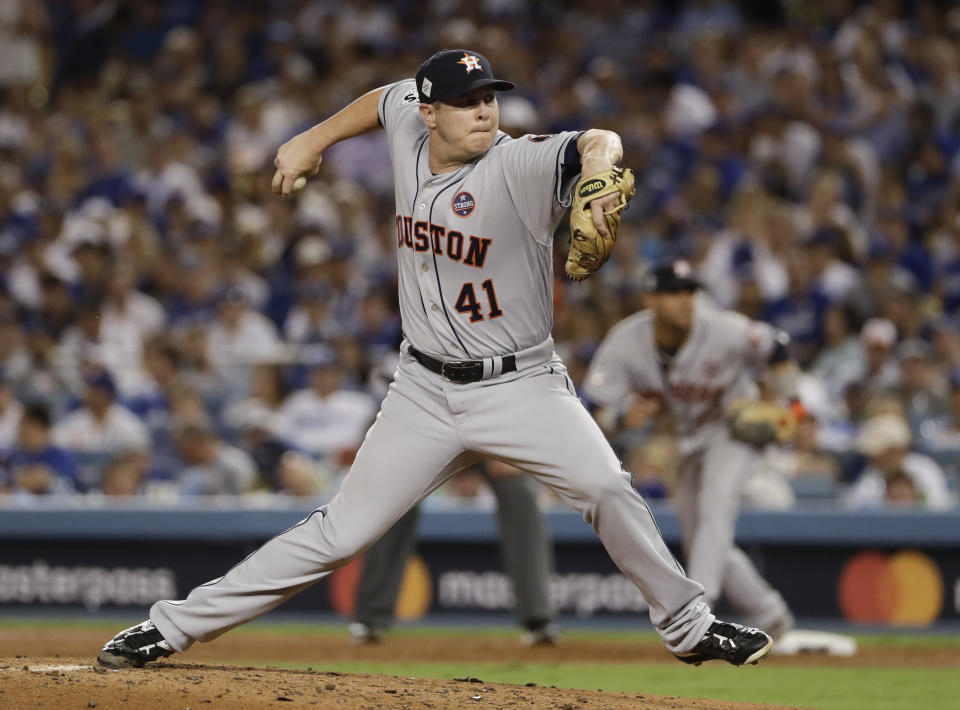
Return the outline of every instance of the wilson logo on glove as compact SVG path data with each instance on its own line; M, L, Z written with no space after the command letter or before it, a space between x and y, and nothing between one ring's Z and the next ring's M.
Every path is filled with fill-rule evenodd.
M588 197L606 187L606 182L601 179L593 179L581 186L578 192L579 197L584 198Z

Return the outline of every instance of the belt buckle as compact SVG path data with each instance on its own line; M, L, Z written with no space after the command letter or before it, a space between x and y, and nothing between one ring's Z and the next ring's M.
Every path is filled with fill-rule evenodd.
M461 361L446 361L441 363L441 376L449 382L460 383L472 381L469 373L476 368L477 363L469 361Z

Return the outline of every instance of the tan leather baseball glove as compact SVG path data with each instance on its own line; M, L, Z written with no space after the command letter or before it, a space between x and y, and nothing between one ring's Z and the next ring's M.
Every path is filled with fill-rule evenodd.
M793 439L797 422L797 415L790 409L772 402L746 399L739 399L730 404L728 422L730 434L733 439L758 447L762 447L774 442L787 443Z
M576 187L570 215L571 241L565 269L568 276L577 281L585 279L602 266L610 256L614 244L622 213L634 192L634 176L632 170L614 167L606 171L580 179ZM616 193L621 196L618 204L602 213L610 236L606 237L600 233L593 219L589 202Z

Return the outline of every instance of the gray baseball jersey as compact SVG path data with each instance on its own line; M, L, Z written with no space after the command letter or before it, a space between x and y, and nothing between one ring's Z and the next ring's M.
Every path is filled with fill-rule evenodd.
M735 610L756 626L777 633L793 625L792 616L782 596L763 579L747 555L733 543L743 482L758 459L751 447L730 439L724 420L726 407L734 398L756 396L755 376L766 366L776 342L776 329L731 311L718 310L699 299L695 302L693 324L687 340L668 363L658 355L654 340L654 317L651 311L638 312L614 326L599 347L586 378L586 395L599 405L625 411L635 395L657 398L672 416L682 459L673 501L680 521L689 574L703 585L711 602L723 592Z
M595 423L577 398L552 342L552 241L579 167L575 133L514 139L499 133L491 150L452 172L435 175L429 171L430 135L420 116L413 81L401 81L382 90L377 115L387 133L394 166L400 305L406 339L393 382L347 476L333 499L297 525L273 539L219 579L192 590L185 601L159 601L151 608L151 619L172 647L181 652L196 640L207 640L276 606L367 548L409 509L457 471L483 457L505 461L536 477L591 522L615 564L638 586L650 604L650 617L669 650L682 653L695 647L714 618L703 598L703 587L687 577L662 540L652 515ZM437 359L482 361L482 380L454 383L422 365L409 351L410 344ZM502 366L509 354L515 371Z
M515 140L500 131L489 153L453 171L432 176L428 163L428 131L419 114L416 87L410 79L389 86L381 97L378 116L388 135L395 176L396 222L399 265L399 301L405 337L418 349L431 355L474 359L508 354L543 343L552 331L552 248L554 231L569 204L570 180L564 185L559 178L566 148L580 133L570 132L547 136L526 136ZM544 200L544 185L552 185L552 199Z
M653 332L653 313L641 311L623 320L612 328L598 349L586 380L586 395L598 405L626 410L633 396L639 395L658 399L673 415L681 453L688 453L703 448L708 437L723 420L726 407L734 398L756 396L755 376L758 369L764 367L775 344L775 330L767 324L751 320L735 312L716 310L697 300L695 307L693 323L689 338L667 365L657 356Z

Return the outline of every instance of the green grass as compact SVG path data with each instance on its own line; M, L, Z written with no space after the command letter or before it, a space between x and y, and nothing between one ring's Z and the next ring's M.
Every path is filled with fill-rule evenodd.
M901 647L960 648L960 634L936 633L920 633L884 631L853 634L861 647ZM390 632L391 638L517 638L519 632L514 626L475 626L445 627L441 626L401 625ZM39 618L18 618L11 616L0 616L0 629L13 629L34 628L41 630L55 627L60 628L114 630L138 623L144 617L131 617L127 619ZM346 638L346 622L339 624L334 623L276 622L258 620L229 632L233 634L287 634L300 636L333 637ZM565 629L562 636L566 640L580 640L654 641L658 638L654 632L642 630L603 630Z
M858 643L861 647L876 647L899 648L914 647L937 648L943 649L948 648L960 648L960 635L954 634L922 634L900 633L885 633L881 633L856 635Z
M956 708L960 690L959 674L953 669L826 668L762 666L747 668L712 665L692 668L676 664L564 664L430 663L324 663L321 670L449 679L471 675L490 683L526 684L532 681L538 685L655 695L678 696L771 704L827 710L942 710ZM304 664L289 667L308 667Z

